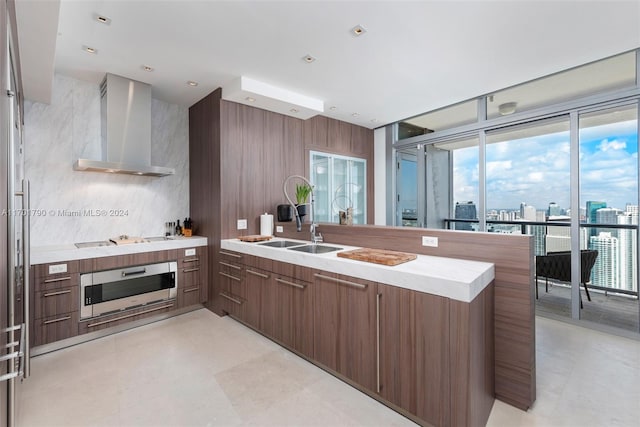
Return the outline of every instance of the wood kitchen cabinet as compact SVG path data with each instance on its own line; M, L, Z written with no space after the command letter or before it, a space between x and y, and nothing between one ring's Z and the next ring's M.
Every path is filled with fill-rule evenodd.
M180 308L207 302L208 297L207 270L207 246L195 247L197 248L180 249L178 252L178 278L177 307Z
M246 298L246 284L244 278L244 266L242 263L243 255L229 251L220 251L220 255L218 264L219 296L221 299L221 304L223 311L240 319L244 318L244 305Z
M308 357L313 357L313 299L312 282L303 279L310 277L312 269L305 269L291 264L274 262L274 270L269 281L265 281L262 288L261 309L261 323L264 333L286 346ZM299 274L294 276L297 270Z
M57 263L34 265L31 270L32 274L30 309L32 318L30 340L32 346L38 346L78 335L79 289L79 261L74 261Z
M379 335L379 381L376 392L384 399L433 425L449 425L449 343L449 302L447 298L378 283Z
M361 386L371 390L376 390L376 334L377 330L376 305L377 283L369 281L322 271L315 271L313 284L314 292L314 360L343 375Z

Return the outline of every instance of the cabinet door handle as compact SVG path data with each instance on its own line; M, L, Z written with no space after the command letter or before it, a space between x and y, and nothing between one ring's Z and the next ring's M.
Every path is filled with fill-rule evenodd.
M335 278L321 274L317 273L313 275L315 276L315 277L335 282L341 284L354 287L361 289L366 289L368 285L364 284L361 284L341 279Z
M195 267L197 268L193 268L183 269L183 273L185 273L197 271L199 270L199 267Z
M44 280L44 283L50 283L62 281L71 280L71 276L65 276L67 277L63 277L48 279Z
M380 310L380 300L382 296L382 293L377 293L376 298L376 345L377 349L376 356L376 387L377 393L381 393L380 368L380 331L381 327Z
M231 280L241 281L241 279L237 277L231 275L223 272L219 272L219 274L228 278L233 279Z
M219 261L219 265L220 264L224 266L232 268L237 270L241 270L241 267L231 264L225 262Z
M134 313L133 313L116 318L90 324L87 325L87 328L90 328L110 323L145 314L156 311L161 310L168 308L172 308L174 304L165 305Z
M267 279L269 278L269 275L261 273L248 269L246 269L246 272L251 274L262 278Z
M70 316L66 316L64 317L47 321L43 322L43 325L46 325L63 321L70 320L71 318Z
M198 262L199 260L199 258L192 258L188 259L183 259L183 263Z
M71 293L71 290L69 289L67 290L55 292L46 293L42 296L47 297L55 296Z
M219 295L239 305L243 304L242 303L242 301L236 299L229 296L222 292L218 294Z
M303 285L288 281L284 280L280 278L276 278L275 280L280 283L295 287L301 289L305 289L307 285Z
M193 288L188 288L183 290L183 293L188 293L196 291L200 290L199 289L199 287L191 287Z
M243 257L241 255L237 255L232 253L221 251L218 253L222 255L234 257L239 259Z

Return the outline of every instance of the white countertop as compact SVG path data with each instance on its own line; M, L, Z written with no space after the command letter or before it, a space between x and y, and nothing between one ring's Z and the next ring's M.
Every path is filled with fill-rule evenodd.
M221 240L221 248L284 262L327 271L441 296L464 302L470 302L495 278L494 265L489 263L433 256L417 255L418 259L394 266L389 266L337 257L337 251L321 254L312 254L280 248L275 248L253 243L242 242L237 239ZM348 250L357 249L357 247L336 244L322 243L322 245L338 247ZM293 239L273 238L272 241ZM309 244L308 240L299 242Z
M78 248L73 244L33 247L31 249L31 265L102 257L168 250L203 246L207 246L207 237L193 236L191 237L177 237L162 241L142 243L84 248Z

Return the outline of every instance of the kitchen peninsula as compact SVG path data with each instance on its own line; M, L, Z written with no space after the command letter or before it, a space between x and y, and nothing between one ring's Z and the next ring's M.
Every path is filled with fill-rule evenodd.
M435 425L485 425L494 400L493 297L494 266L490 263L422 255L413 260L394 267L345 259L337 256L338 251L353 250L353 246L322 244L326 248L340 248L320 255L291 250L309 242L288 240L290 248L277 248L258 243L248 243L235 239L221 240L220 260L221 292L225 312L417 422Z

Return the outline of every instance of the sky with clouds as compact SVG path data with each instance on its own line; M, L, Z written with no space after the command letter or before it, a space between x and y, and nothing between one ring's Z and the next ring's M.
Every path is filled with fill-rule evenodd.
M546 209L551 201L568 210L570 203L570 146L569 131L487 144L486 154L487 162L487 209L519 209L521 201L532 205L538 210ZM588 200L607 202L607 206L623 209L627 203L637 204L637 175L638 171L637 124L634 120L583 129L580 133L580 204L583 208ZM478 204L478 147L454 151L454 201L472 200Z

